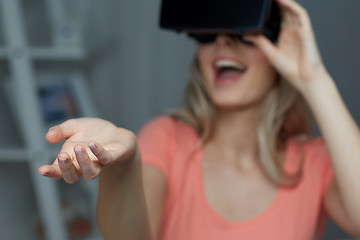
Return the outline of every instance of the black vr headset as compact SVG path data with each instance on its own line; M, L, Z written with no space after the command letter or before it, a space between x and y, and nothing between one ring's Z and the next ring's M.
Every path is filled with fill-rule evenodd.
M216 34L221 33L235 35L240 38L246 33L262 33L269 38L272 42L276 42L280 31L281 16L279 8L277 4L271 0L162 0L160 19L160 27L166 29L187 33L201 43L211 42L215 40Z

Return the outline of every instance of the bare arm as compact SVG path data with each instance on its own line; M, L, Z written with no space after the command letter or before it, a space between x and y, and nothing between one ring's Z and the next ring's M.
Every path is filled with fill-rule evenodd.
M131 239L146 240L151 239L150 233L149 222L145 201L144 191L142 179L141 164L139 150L138 152L131 161L125 166L118 166L114 165L109 167L104 167L100 175L99 182L99 190L97 212L98 220L100 229L103 234L104 238L109 240L116 239Z
M143 164L143 177L145 192L145 196L148 213L150 224L151 229L152 239L158 239L160 226L163 216L163 208L165 203L165 199L167 190L167 184L165 176L155 167L151 165L147 164Z
M97 212L100 229L105 239L110 240L114 239L143 240L151 239L150 233L149 220L146 207L142 178L142 170L140 154L137 144L135 135L127 130L119 128L108 122L100 119L94 119L82 118L67 121L51 129L46 136L47 140L51 143L59 143L62 139L67 139L62 146L61 151L52 165L46 165L39 168L39 172L45 176L57 179L63 178L67 183L74 183L82 177L89 180L100 176L100 183Z
M330 215L347 231L352 234L360 236L360 180L359 176L360 170L360 133L359 129L346 107L339 93L333 80L328 73L322 62L316 43L309 17L305 9L292 0L276 0L279 4L282 11L283 20L282 27L277 47L262 35L248 37L265 53L269 60L282 76L290 82L304 97L311 109L321 130L330 154L335 173L335 179L328 189L325 198L325 206Z
M360 170L360 132L358 127L348 111L335 86L331 78L324 76L322 80L314 81L311 88L307 89L306 97L318 123L330 153L335 174L335 178L332 184L328 189L325 198L325 205L329 213L344 229L348 229L348 232L356 236L360 236L360 180L359 176Z

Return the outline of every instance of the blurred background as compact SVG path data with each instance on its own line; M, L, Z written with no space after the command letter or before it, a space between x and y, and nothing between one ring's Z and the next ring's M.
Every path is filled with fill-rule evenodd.
M0 225L1 239L7 240L34 239L100 239L94 221L96 190L96 180L69 185L59 181L48 180L38 174L36 169L42 164L51 162L58 149L45 144L44 137L48 127L71 117L88 116L98 116L136 132L144 124L157 115L167 113L181 106L185 86L189 76L189 69L197 45L185 36L158 29L159 0L0 0ZM356 121L360 122L360 103L358 93L360 86L360 72L358 68L360 52L360 14L360 0L318 0L298 0L309 12L325 64L334 78L345 101ZM351 239L330 221L324 239ZM315 126L314 134L318 134Z

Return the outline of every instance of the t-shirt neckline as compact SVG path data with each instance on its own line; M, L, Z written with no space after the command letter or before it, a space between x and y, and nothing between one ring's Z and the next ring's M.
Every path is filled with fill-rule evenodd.
M277 195L270 206L260 214L250 219L242 221L232 221L225 218L216 212L210 205L207 199L204 187L203 156L203 147L199 147L195 158L197 159L197 169L198 173L197 186L202 203L203 209L205 211L217 222L222 225L231 225L239 227L242 226L242 227L249 226L264 220L266 218L273 213L283 200L285 192L285 188L280 186ZM286 147L285 153L284 166L286 166L286 163L289 159L292 141L289 140Z

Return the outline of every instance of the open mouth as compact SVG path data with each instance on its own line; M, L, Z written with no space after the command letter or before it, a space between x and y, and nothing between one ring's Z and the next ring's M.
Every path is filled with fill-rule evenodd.
M216 84L221 84L230 83L240 79L241 76L247 71L247 67L243 64L237 61L229 59L217 59L214 63L215 74L216 78Z

